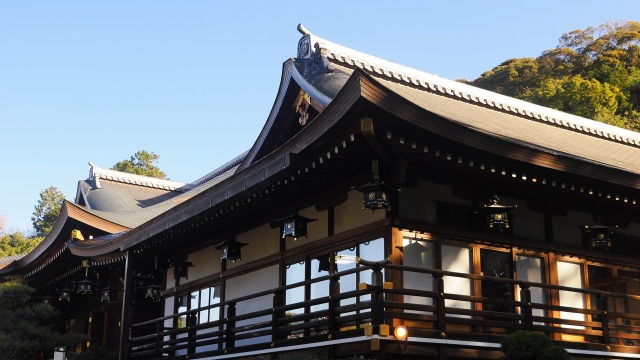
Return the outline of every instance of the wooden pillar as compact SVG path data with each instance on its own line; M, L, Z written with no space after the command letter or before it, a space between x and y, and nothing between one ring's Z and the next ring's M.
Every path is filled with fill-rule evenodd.
M533 318L532 309L530 288L528 284L526 285L520 285L521 289L520 292L521 302L523 302L522 309L522 313L524 317L525 328L530 331L533 330Z
M236 313L236 303L232 301L228 306L227 310L226 323L227 328L225 333L226 339L226 351L228 352L235 347L235 339L234 341L235 336L233 330L236 326L236 319L235 321Z
M133 272L132 255L131 250L127 250L125 257L124 286L122 305L119 348L119 360L124 360L128 359L130 343L129 342L131 321L130 306L134 289L133 284Z

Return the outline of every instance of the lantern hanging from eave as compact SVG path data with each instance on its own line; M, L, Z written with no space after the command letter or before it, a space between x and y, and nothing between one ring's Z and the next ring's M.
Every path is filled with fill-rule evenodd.
M73 291L73 289L69 288L66 283L63 288L59 289L58 290L58 300L61 302L70 302L71 300L71 295Z
M599 220L596 220L596 225L589 225L582 227L583 244L585 248L609 250L612 246L612 242L615 234L615 230L616 226L609 226L601 225Z
M189 267L193 267L194 263L184 260L185 261L177 260L173 262L174 275L174 279L178 279L183 277L187 279L188 279L188 269Z
M307 218L297 214L295 214L282 220L282 238L290 237L297 241L299 237L307 237L308 233L307 223L315 221L318 219L313 219Z
M221 250L221 260L229 260L234 262L241 259L241 248L247 245L247 243L242 243L235 240L235 238L226 241L218 246Z
M100 302L103 303L109 303L117 301L117 289L114 288L110 286L106 287L98 290L100 294Z
M88 267L85 267L85 274L82 280L78 281L75 282L76 288L76 292L81 295L89 295L93 293L94 287L97 284L89 279L88 274Z
M386 210L390 210L391 206L391 196L392 189L383 182L380 178L380 174L378 166L378 160L372 160L372 181L369 183L364 185L359 189L363 194L363 198L362 209L369 209L373 211L385 209Z
M150 300L153 301L157 302L161 300L162 287L158 285L154 284L153 284L146 286L145 294L145 298Z
M483 210L485 217L485 229L492 232L504 232L511 231L512 224L511 211L518 206L516 205L503 205L499 204L499 198L497 195L493 195L490 201L490 204L485 204Z

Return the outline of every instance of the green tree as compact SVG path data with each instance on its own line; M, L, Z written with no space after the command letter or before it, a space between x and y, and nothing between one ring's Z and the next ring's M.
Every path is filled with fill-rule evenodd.
M49 188L45 189L40 192L40 199L35 207L33 215L31 219L35 232L35 236L45 237L50 232L60 212L63 202L65 198L63 193L54 186L50 186Z
M469 82L470 84L535 103L640 132L640 23L632 21L606 23L597 27L571 31L562 35L556 48L547 50L536 58L511 59L482 74L479 78Z
M34 359L38 353L52 354L54 347L63 346L72 346L81 342L84 336L77 334L61 334L55 331L52 325L52 319L58 312L50 305L37 300L34 296L35 290L28 286L16 283L0 283L0 360L9 360Z
M137 152L128 160L119 161L110 169L125 172L140 175L163 179L167 178L165 173L158 168L155 164L158 160L160 156L152 152L148 152L143 150Z
M569 360L570 356L562 347L555 345L551 339L542 333L526 331L519 331L515 332L504 338L501 342L501 350L505 355L502 359L509 360Z
M23 254L29 252L39 244L43 237L27 237L22 234L22 232L16 232L11 234L4 234L0 233L0 257Z

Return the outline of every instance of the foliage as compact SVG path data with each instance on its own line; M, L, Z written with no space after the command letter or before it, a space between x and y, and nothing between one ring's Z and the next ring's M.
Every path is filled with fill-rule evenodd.
M153 164L158 161L159 155L152 152L148 152L143 150L137 152L128 160L119 161L110 169L124 172L156 178L165 179L167 178L165 173Z
M56 346L73 346L82 341L82 335L76 334L60 334L54 331L51 319L58 313L52 306L34 298L34 288L18 283L0 283L0 360L11 359L34 359L40 352L51 353Z
M505 355L502 359L511 360L569 360L570 356L562 347L554 345L552 340L542 333L525 331L516 331L503 339L501 343L501 350Z
M44 237L50 232L60 212L64 199L64 194L54 186L50 186L49 188L45 189L40 192L40 199L35 207L33 215L31 219L33 224L36 236Z
M99 346L91 346L87 351L83 351L72 357L69 359L76 360L118 360L118 354L103 347Z
M21 232L17 232L10 234L4 234L0 233L0 257L16 255L27 253L37 246L41 241L43 237L28 237L24 236Z
M476 86L578 115L640 132L640 23L632 21L617 23L606 23L597 27L590 27L584 30L575 30L561 36L557 48L544 51L538 58L521 58L508 60L488 71L469 83Z

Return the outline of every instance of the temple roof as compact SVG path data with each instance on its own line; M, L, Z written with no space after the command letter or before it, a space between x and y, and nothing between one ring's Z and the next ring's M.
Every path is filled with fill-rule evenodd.
M76 218L86 217L87 222L102 227L114 236L104 236L87 241L70 244L69 248L74 255L95 256L124 250L256 186L272 185L270 177L284 173L292 164L292 155L317 146L318 142L327 141L326 132L343 120L342 115L362 99L395 115L397 119L460 143L498 155L549 169L570 172L590 178L640 189L640 134L584 118L543 107L406 67L347 48L321 38L299 27L303 35L298 44L297 57L284 61L280 85L274 105L260 134L251 149L208 174L189 184L138 176L100 168L92 163L89 179L79 182L76 204L66 204L67 212L76 211ZM294 102L307 95L318 118L298 123ZM22 262L34 260L36 256L28 255ZM372 97L373 93L386 95L378 98Z
M338 64L352 69L359 68L373 76L407 84L413 86L448 97L454 97L464 101L470 101L482 107L488 107L541 121L553 126L557 126L595 136L630 144L636 146L640 146L640 133L635 132L531 103L444 78L404 66L351 49L329 41L309 32L299 24L299 30L304 34L299 43L298 53L308 57L320 55L324 57L332 64ZM311 52L304 53L301 49L316 49L315 53Z

